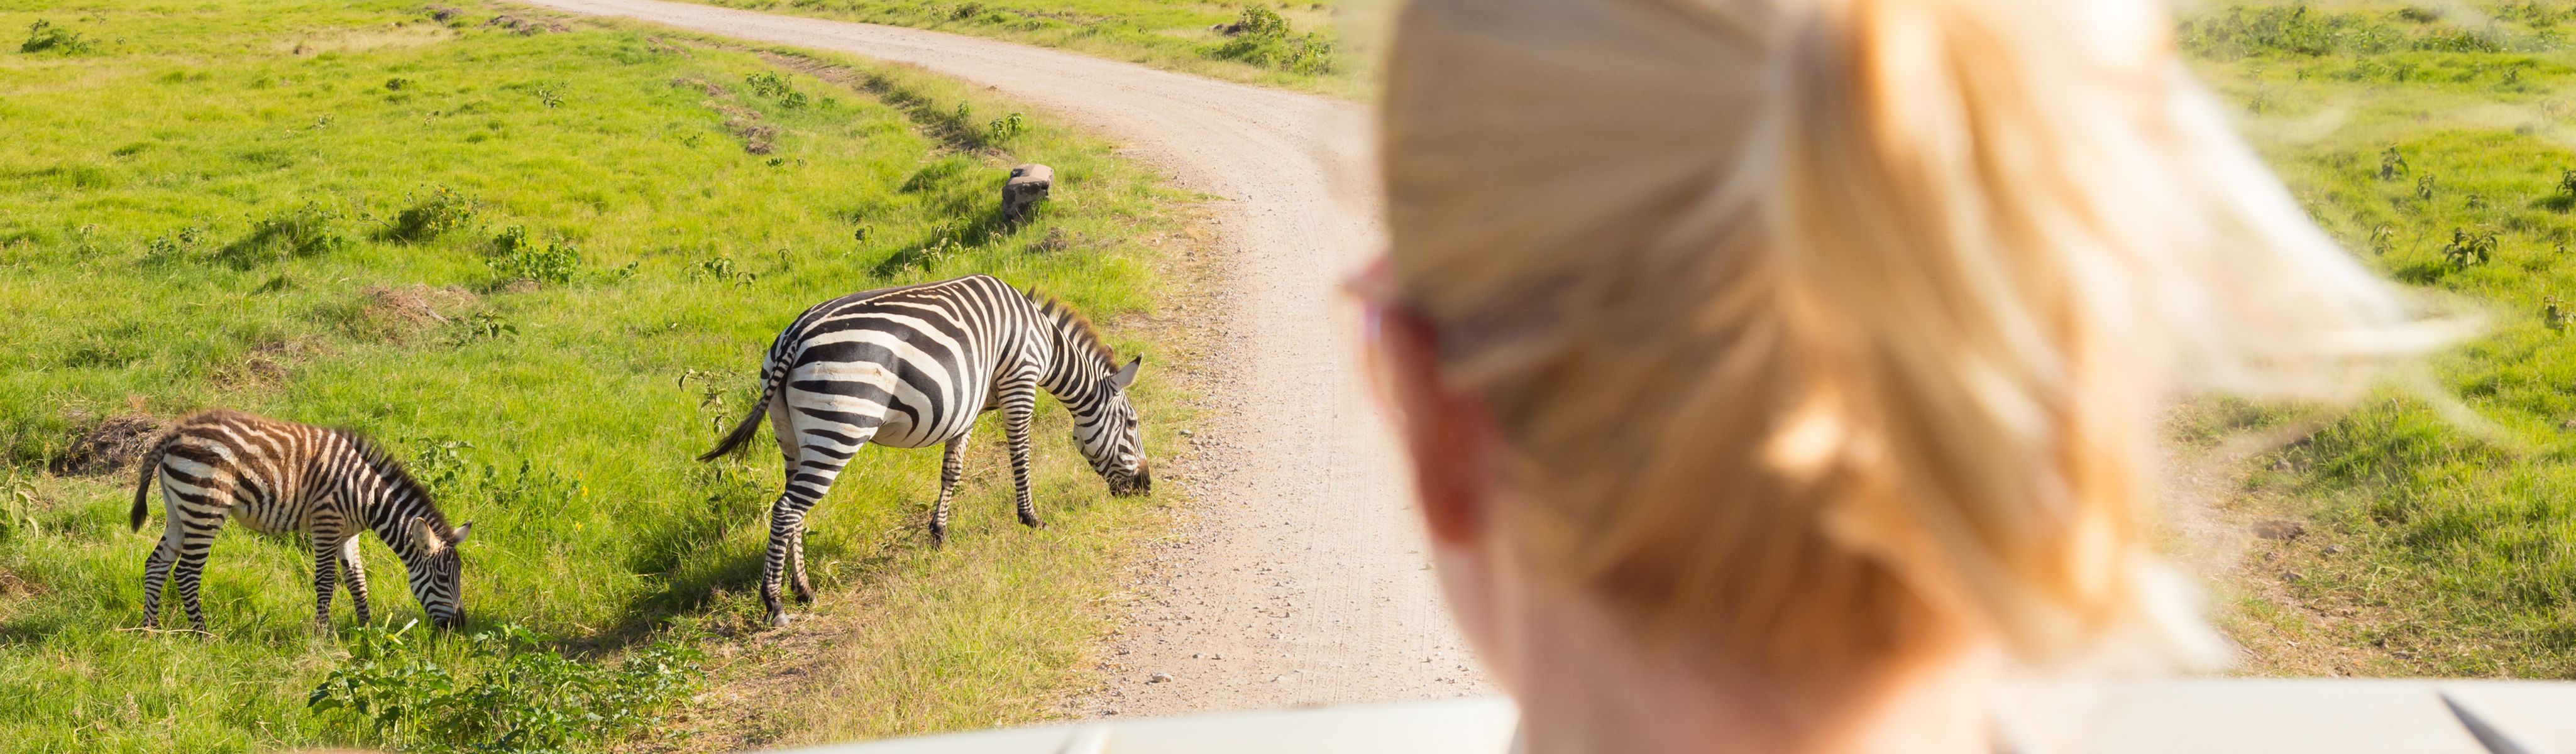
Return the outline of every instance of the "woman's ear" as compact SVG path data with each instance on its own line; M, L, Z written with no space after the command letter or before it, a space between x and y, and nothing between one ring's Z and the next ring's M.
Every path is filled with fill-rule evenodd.
M1390 307L1379 322L1379 349L1397 422L1410 455L1429 535L1440 545L1472 546L1481 535L1487 502L1488 458L1498 437L1483 404L1444 385L1439 368L1437 333L1426 320L1402 309Z

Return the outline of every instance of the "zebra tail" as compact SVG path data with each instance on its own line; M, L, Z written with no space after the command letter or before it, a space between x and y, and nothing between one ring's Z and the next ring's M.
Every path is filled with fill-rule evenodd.
M141 457L140 468L130 518L130 528L138 532L149 518L147 500L154 480L161 465L161 460L168 442L167 438L151 446L150 450Z
M702 462L712 461L722 456L741 450L756 434L762 418L767 414L776 386L774 382L766 384L752 411L711 450L696 459Z

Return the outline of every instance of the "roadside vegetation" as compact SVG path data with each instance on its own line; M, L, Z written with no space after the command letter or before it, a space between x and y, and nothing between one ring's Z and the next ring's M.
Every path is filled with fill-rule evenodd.
M741 0L687 0L750 10L930 29L1040 45L1224 79L1320 92L1353 99L1367 94L1368 55L1352 48L1345 0L1220 2L1196 0Z
M2229 629L2253 655L2237 670L2254 674L2576 677L2576 441L2576 253L2576 4L2546 1L2499 3L2266 3L2205 6L2187 18L2177 41L2228 98L2242 106L2248 130L2305 204L2354 251L2389 274L2490 319L2486 335L2434 361L2435 382L2464 401L2484 426L2447 420L2429 403L2394 391L2257 460L2226 513L2250 521ZM2310 416L2295 409L2229 405L2199 417L2205 438L2248 427L2296 426Z
M1101 606L1120 552L1159 521L1154 499L1111 499L1072 447L1061 407L1041 402L1038 495L1049 529L1017 526L1000 441L977 444L949 545L933 551L920 531L937 480L938 452L864 451L810 522L818 622L865 630L829 643L788 644L754 629L766 507L781 482L774 456L694 462L755 397L754 371L776 331L810 303L856 290L984 271L1064 298L1102 323L1119 350L1147 354L1138 394L1154 450L1178 425L1169 368L1134 324L1156 305L1160 242L1181 227L1173 193L1098 142L944 80L837 58L793 58L647 30L461 2L291 0L246 7L105 0L70 9L0 0L0 28L28 35L0 55L0 285L0 750L38 752L247 751L341 743L431 751L664 750L773 745L1012 723L1040 718L1106 625ZM378 627L357 627L342 596L333 637L315 637L305 545L229 527L216 543L203 590L211 637L121 630L141 625L141 567L163 524L126 531L136 453L167 420L217 406L366 431L395 452L476 535L464 547L467 631L429 635L391 552L366 542ZM1022 225L993 214L1004 167L1034 160L1056 167L1056 197ZM758 718L746 733L692 739L718 713ZM757 715L724 707L747 683L778 691ZM819 652L828 670L781 682L773 669Z

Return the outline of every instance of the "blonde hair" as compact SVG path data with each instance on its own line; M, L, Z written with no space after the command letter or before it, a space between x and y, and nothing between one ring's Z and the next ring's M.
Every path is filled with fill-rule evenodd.
M1528 545L1648 637L1695 649L1731 672L1827 677L1883 666L1972 633L1999 636L2024 660L2047 663L2086 654L2160 615L2146 543L2159 404L2178 389L2337 397L2359 386L2360 367L2424 349L2447 338L2316 228L2172 57L2165 9L2149 0L1412 0L1394 34L1380 121L1394 289L1438 334L1443 378L1490 409L1507 445L1499 471L1545 534Z

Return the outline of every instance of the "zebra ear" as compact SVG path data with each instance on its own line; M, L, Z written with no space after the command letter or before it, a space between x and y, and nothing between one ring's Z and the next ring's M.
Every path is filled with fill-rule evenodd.
M1140 369L1141 363L1141 355L1136 357L1122 367L1109 378L1109 384L1114 388L1122 390L1133 383Z
M454 528L445 542L451 547L464 542L470 535L473 524L468 522Z
M444 549L447 545L430 527L425 517L416 516L405 523L405 532L412 540L420 545L424 552L434 554Z

